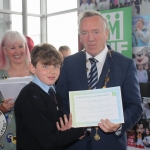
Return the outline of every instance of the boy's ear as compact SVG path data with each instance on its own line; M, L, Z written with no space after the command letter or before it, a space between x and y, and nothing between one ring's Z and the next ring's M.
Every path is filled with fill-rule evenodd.
M31 62L29 68L30 68L30 72L33 74L35 74L35 68Z

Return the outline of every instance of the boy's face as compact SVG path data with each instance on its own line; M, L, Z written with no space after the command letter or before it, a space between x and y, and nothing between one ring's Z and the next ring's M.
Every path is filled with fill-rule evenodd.
M143 65L138 65L138 70L141 70L139 71L143 70Z
M30 68L30 70L34 75L38 77L40 81L47 85L53 85L56 81L58 78L60 74L60 67L59 63L58 65L50 65L52 66L48 65L45 65L40 62L38 62L35 68L31 63Z

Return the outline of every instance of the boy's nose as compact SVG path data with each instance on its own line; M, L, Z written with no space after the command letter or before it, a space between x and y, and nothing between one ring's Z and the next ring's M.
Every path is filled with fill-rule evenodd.
M55 73L55 69L53 65L51 65L49 69L49 74L54 74Z

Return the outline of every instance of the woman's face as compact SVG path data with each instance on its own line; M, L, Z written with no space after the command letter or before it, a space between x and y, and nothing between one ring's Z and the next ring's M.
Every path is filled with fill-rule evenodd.
M21 42L17 42L13 44L9 43L3 48L3 50L5 54L8 58L10 62L11 65L11 63L15 64L19 64L27 62L26 61L26 55L25 48L25 44Z
M140 21L139 20L136 24L137 29L138 29L142 30L143 26L143 23Z

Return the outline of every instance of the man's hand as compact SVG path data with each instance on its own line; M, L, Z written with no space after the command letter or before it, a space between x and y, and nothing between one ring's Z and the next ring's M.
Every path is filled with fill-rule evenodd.
M56 122L56 124L58 131L64 131L70 129L72 126L72 114L69 114L69 120L68 120L66 115L64 115L64 121L64 123L62 118L60 118L60 126L58 122Z
M11 110L14 106L14 102L10 101L13 99L9 98L5 100L1 103L0 108L0 110L4 113L5 113Z
M122 124L117 124L111 123L108 119L104 120L102 118L101 123L98 123L98 125L103 131L107 133L110 132L116 132L121 125Z

